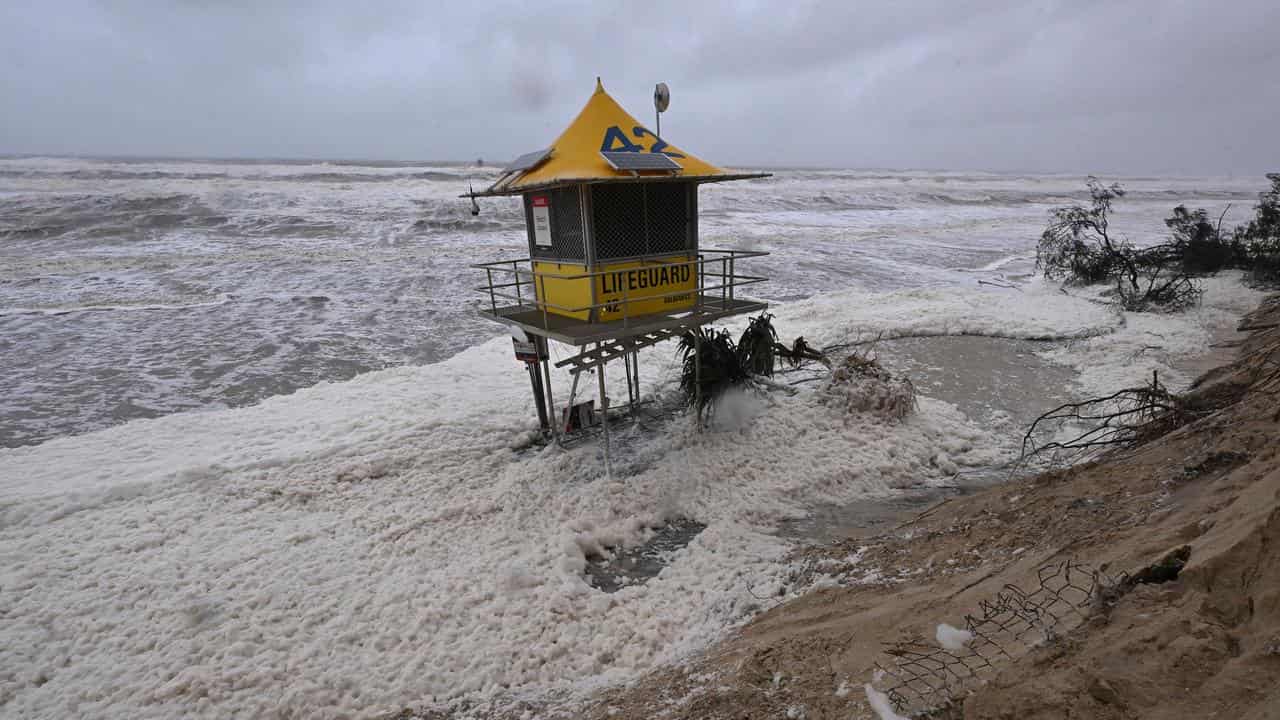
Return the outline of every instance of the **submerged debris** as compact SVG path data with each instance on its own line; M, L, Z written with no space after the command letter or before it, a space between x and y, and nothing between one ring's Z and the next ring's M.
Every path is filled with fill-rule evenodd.
M1189 559L1191 554L1191 546L1183 546L1168 553L1158 562L1143 568L1132 575L1125 577L1120 584L1131 587L1141 584L1161 584L1176 580Z
M588 581L591 586L606 593L612 593L629 586L641 584L658 575L669 563L673 555L687 546L708 525L693 520L676 519L657 529L650 538L638 546L627 548L608 548L608 555L590 558L585 569Z
M889 418L901 420L916 409L916 392L913 384L908 378L895 376L883 367L874 356L867 353L852 353L834 369L824 391L823 402L843 408L846 414L870 412Z

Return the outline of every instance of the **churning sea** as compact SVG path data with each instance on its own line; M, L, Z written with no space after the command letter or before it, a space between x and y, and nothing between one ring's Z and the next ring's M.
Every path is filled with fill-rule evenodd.
M341 381L378 368L436 363L503 331L473 315L480 277L468 264L524 255L524 230L518 200L492 199L475 218L461 192L493 182L497 168L426 162L122 159L0 157L0 447L19 446L182 411L243 406L325 381ZM700 191L702 246L770 251L749 269L771 277L755 294L775 303L848 289L878 292L957 286L1032 273L1035 242L1052 207L1084 198L1082 176L869 170L775 169L769 179L705 186ZM1130 192L1118 205L1114 224L1136 242L1155 240L1164 229L1160 220L1178 203L1248 210L1260 185L1259 178L1117 177Z
M672 342L641 350L643 392L657 410L614 423L611 455L598 435L562 446L539 444L529 388L503 329L474 315L481 278L469 264L524 255L525 234L517 200L486 200L477 218L457 195L494 179L495 169L435 163L401 163L0 158L0 716L62 718L393 717L408 709L458 717L562 707L567 717L594 692L691 657L778 600L808 591L794 545L884 520L882 505L907 508L1017 460L1027 420L1071 395L1101 396L1153 377L1178 390L1194 376L1180 361L1205 350L1262 297L1232 272L1204 280L1200 305L1180 314L1120 312L1097 288L1066 288L1034 278L1034 245L1052 207L1084 199L1082 176L780 169L771 178L700 189L702 244L771 252L737 268L772 278L760 286L782 338L833 349L874 340L887 368L913 380L916 408L901 419L866 410L862 385L828 383L816 364L722 399L705 431L677 409L679 365ZM1111 228L1138 244L1162 239L1164 218L1177 203L1229 211L1226 224L1248 215L1264 179L1120 177L1129 194L1117 204ZM608 574L636 555L654 560L645 574ZM855 566L841 583L871 582L874 569ZM571 378L554 372L555 398L567 400ZM625 398L620 372L605 379L609 395Z

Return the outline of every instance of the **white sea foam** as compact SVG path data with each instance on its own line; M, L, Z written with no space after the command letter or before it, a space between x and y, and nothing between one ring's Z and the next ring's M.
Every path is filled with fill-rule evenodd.
M1075 368L1079 373L1077 384L1082 395L1098 398L1124 388L1139 386L1149 382L1154 371L1164 385L1175 391L1183 390L1193 379L1179 365L1179 361L1207 350L1212 341L1215 328L1231 328L1242 314L1256 307L1266 293L1244 285L1237 272L1225 272L1218 276L1199 280L1205 292L1199 305L1185 312L1173 314L1149 313L1128 313L1116 316L1120 321L1114 331L1104 336L1087 337L1064 347L1052 349L1042 353L1044 357ZM1099 288L1075 291L1082 296L1098 298Z
M733 431L692 434L683 422L623 442L633 473L605 480L596 447L514 451L532 427L532 410L507 338L498 338L437 364L369 373L347 382L320 385L247 408L174 415L0 452L0 603L0 707L16 716L368 716L434 701L590 690L696 651L759 608L758 596L789 592L785 543L770 533L780 520L801 516L812 505L842 503L944 478L934 461L940 452L959 468L1006 460L1012 449L944 403L924 398L918 413L900 424L867 417L848 424L806 392L773 395L741 414ZM1023 292L995 289L836 294L778 306L778 326L826 345L881 334L986 334L1013 337L1054 337L1111 333L1150 323L1177 331L1184 319L1120 317L1100 305L1033 285ZM587 551L644 540L652 527L679 516L708 524L656 579L606 595L591 589L581 576ZM677 367L670 348L659 347L642 358L654 393L672 389ZM1106 343L1082 341L1058 351L1063 359L1087 364L1106 358ZM1209 309L1245 298L1226 281L1210 287Z
M0 315L0 330L15 349L0 385L0 416L20 419L0 433L34 445L0 451L0 714L21 717L366 717L438 701L585 692L697 650L792 588L777 525L821 505L839 505L1008 459L1016 448L946 403L928 397L904 423L838 416L814 398L814 389L730 399L717 432L695 435L681 419L642 432L616 427L618 474L606 480L595 443L564 451L529 447L534 413L508 338L470 318L466 263L514 254L521 243L518 203L494 203L474 222L455 195L475 169L282 164L128 163L26 157L0 160L1 192L24 208L11 217L85 220L95 230L9 242L0 271L4 308L180 306L143 312ZM769 298L806 298L773 307L785 341L802 334L815 346L911 335L971 335L1056 340L1043 354L1080 371L1081 391L1124 383L1153 365L1173 379L1172 357L1203 343L1209 326L1257 299L1229 279L1210 281L1203 309L1181 317L1126 315L1036 281L1018 290L975 285L975 273L1023 274L1046 207L1079 192L1079 178L787 170L771 181L707 189L700 198L705 242L777 251L761 261ZM581 578L587 553L644 540L662 521L679 516L708 525L656 578L605 596ZM1119 218L1159 227L1159 213L1207 183L1162 179L1135 188ZM646 393L675 391L674 349L662 345L642 354ZM147 414L204 408L85 433L135 411ZM245 387L266 382L273 397L236 410ZM158 203L155 228L135 224L134 203ZM450 360L366 372L344 383L324 380L390 364L423 363L457 352ZM1223 181L1231 200L1249 196L1257 182ZM222 224L207 232L183 226L192 217ZM567 398L567 381L556 377L556 397ZM319 294L332 302L295 302Z
M942 623L937 626L935 633L935 638L939 646L949 651L962 653L973 639L973 633L967 630L957 628L946 623Z

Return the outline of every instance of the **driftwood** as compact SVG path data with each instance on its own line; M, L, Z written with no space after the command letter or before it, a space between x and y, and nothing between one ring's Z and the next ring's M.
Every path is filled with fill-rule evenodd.
M1190 408L1183 399L1169 392L1159 381L1157 373L1153 373L1151 383L1145 386L1125 389L1104 397L1063 404L1039 416L1025 432L1022 444L1022 459L1059 451L1079 453L1112 448L1133 447L1164 435L1198 418L1201 413ZM1068 425L1085 425L1068 439L1037 443L1036 435L1048 427L1058 432Z

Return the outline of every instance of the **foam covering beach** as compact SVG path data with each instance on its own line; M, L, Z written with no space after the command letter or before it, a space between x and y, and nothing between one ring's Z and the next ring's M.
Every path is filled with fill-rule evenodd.
M21 369L3 390L8 437L20 445L0 450L0 715L19 717L372 717L436 703L582 697L703 649L776 599L801 592L779 524L827 507L946 483L955 472L1006 463L1018 450L1008 428L928 396L904 422L854 415L818 401L816 386L752 396L733 426L699 434L678 413L646 428L619 426L613 477L606 476L598 442L562 449L532 443L537 421L509 337L465 318L463 263L518 250L522 231L500 206L480 228L413 231L408 203L431 192L437 220L461 218L444 200L467 171L412 167L324 169L343 178L274 178L321 172L308 166L187 164L188 179L130 177L118 182L197 183L202 204L222 192L254 197L275 181L317 204L306 212L316 223L322 198L360 199L349 228L304 241L245 234L236 242L164 232L139 248L121 240L106 250L80 232L6 244L5 365ZM786 171L776 180L705 195L704 242L769 249L776 326L819 347L878 337L974 335L1035 341L1038 355L1073 371L1072 392L1092 393L1157 369L1171 386L1190 381L1174 362L1260 299L1230 274L1208 281L1202 306L1179 316L1118 313L1092 290L1070 291L1026 277L1042 206L1074 191L1075 179ZM176 389L141 388L164 411L112 423L91 411L66 424L57 410L82 395L62 393L13 339L93 327L107 339L96 357L51 359L69 374L94 362L126 374L155 363L170 368ZM130 317L169 309L87 312L89 305L172 305L226 294L216 309L148 320L144 334L191 324L192 355L237 357L227 374L286 374L278 389L239 407L184 367L186 355L160 343L154 357L122 361ZM361 347L372 359L357 372L287 376L286 366L237 359L259 341L213 321L275 302L291 310L254 315L273 339L337 324L331 348ZM674 518L707 525L654 579L607 594L590 587L582 574L589 555L642 542ZM397 355L378 327L353 321L357 297L381 303L418 272L450 278L381 309L392 319L424 314L392 334L432 333L442 339L440 357ZM24 160L31 168L3 176L7 219L51 185L79 188L80 161ZM14 279L48 262L50 282L83 284L102 267L131 280L104 298L28 289ZM679 371L672 346L642 352L645 392L657 401L674 396ZM160 270L139 258L176 253L211 278L245 268L245 279L172 292L198 270ZM321 294L333 315L295 322L292 298ZM966 189L919 207L902 198L924 185L943 195L957 182ZM976 279L1023 272L1017 289L977 284ZM380 227L387 244L358 244L353 233ZM20 410L43 401L55 408L47 416ZM568 397L568 377L555 377L555 395ZM613 397L626 397L622 378L610 378ZM281 197L269 194L256 200L266 213ZM299 251L319 269L287 261ZM95 318L60 330L61 318ZM998 198L965 204L966 193ZM1186 190L1191 182L1150 180Z

